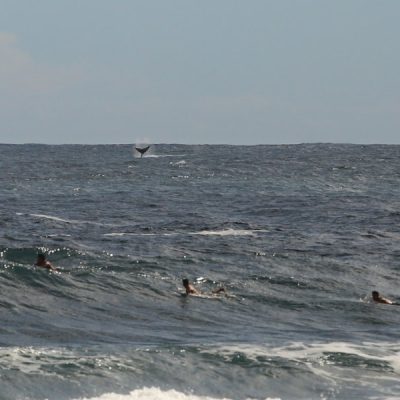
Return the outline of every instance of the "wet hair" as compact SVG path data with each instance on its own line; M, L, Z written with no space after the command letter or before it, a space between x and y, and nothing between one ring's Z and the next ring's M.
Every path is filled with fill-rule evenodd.
M379 292L377 291L372 291L372 297L375 298L379 297Z
M40 258L44 260L46 259L46 257L44 253L38 253L37 258Z
M183 285L185 286L189 284L189 280L186 278L185 277L182 281Z

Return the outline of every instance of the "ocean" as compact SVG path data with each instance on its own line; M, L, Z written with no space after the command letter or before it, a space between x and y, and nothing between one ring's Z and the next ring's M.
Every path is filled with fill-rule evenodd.
M217 145L153 145L142 159L134 154L134 145L0 145L0 400L140 400L351 399L400 399L400 307L371 302L372 289L395 301L400 301L400 146L382 145L316 144L239 146ZM57 268L55 272L33 266L38 252L44 252ZM188 278L203 295L183 296L182 278ZM227 293L213 296L212 291L223 286Z

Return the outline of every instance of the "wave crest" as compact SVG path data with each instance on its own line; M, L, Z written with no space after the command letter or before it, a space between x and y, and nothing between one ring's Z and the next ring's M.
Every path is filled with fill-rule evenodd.
M203 396L199 396L192 394L187 394L173 390L166 390L164 391L158 388L145 388L139 389L132 391L128 394L124 394L108 393L102 395L98 397L88 398L81 398L75 400L231 400L227 398L218 399L213 397ZM269 398L264 399L267 400L281 400L277 398L274 399Z

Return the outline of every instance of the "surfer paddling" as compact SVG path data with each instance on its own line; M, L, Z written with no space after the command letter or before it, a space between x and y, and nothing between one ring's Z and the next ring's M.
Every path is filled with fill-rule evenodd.
M47 269L56 271L56 269L46 258L45 254L41 253L39 253L37 257L37 262L36 260L35 266L36 266Z
M189 281L189 280L185 278L185 279L182 280L183 285L186 291L186 293L187 295L192 294L200 294L200 292L196 289L194 287Z
M372 291L372 298L375 302L385 304L395 304L394 302L380 295L381 294L377 291Z
M190 294L196 295L200 295L202 293L196 289L189 281L186 277L185 279L182 280L182 282L188 296ZM223 292L225 292L225 289L222 287L212 291L212 294L217 294Z

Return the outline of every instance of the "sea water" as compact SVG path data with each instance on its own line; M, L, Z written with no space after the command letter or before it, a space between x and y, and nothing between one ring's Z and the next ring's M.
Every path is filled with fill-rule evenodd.
M377 290L390 299L399 300L400 260L400 146L311 144L272 146L211 146L153 145L143 158L135 157L133 145L78 146L0 145L0 400L154 399L198 400L215 399L395 399L400 397L400 307L371 303L371 290ZM33 266L38 252L44 252L57 269L56 273ZM188 278L204 296L183 296L182 278ZM226 295L209 294L220 287L226 288Z

